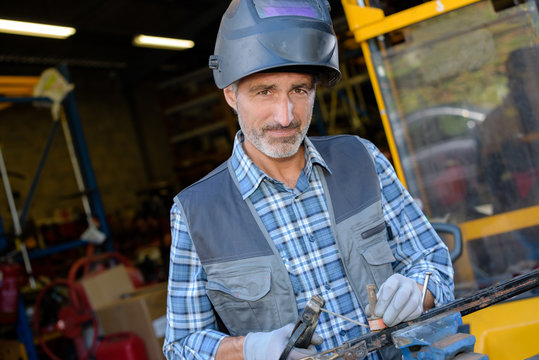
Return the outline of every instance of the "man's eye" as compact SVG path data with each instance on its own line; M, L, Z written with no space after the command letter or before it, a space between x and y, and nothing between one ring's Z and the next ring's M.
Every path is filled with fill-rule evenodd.
M295 90L294 88L294 93L297 94L306 94L308 93L305 89L301 88L296 88Z
M262 90L258 92L258 94L263 95L269 95L270 93L270 91L266 89L267 90Z

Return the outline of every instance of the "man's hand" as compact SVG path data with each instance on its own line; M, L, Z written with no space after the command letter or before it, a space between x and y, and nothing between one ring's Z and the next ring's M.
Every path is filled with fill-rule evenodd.
M423 311L423 304L421 304L421 293L420 286L413 280L399 274L392 274L381 286L377 295L377 303L374 310L375 315L383 318L384 323L388 326L393 326L404 321L412 320L420 316ZM370 315L370 309L368 305L365 311Z
M243 346L244 360L277 360L280 356L286 346L295 326L294 324L288 324L283 327L270 332L260 332L247 334ZM314 346L322 343L323 339L316 334L314 334L311 342L315 345L311 345L306 349L302 349L294 347L287 358L287 360L295 360L312 355L316 354L316 350Z

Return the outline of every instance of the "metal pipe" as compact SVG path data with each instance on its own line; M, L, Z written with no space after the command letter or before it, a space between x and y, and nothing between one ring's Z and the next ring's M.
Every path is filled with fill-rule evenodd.
M85 186L83 178L81 172L79 163L76 155L70 130L64 113L62 109L61 114L61 123L68 151L69 156L72 166L78 190L81 194L81 196L83 207L89 226L93 224L92 213Z
M8 177L7 170L4 160L1 145L0 147L0 172L3 182L13 222L15 233L16 238L18 241L23 259L25 269L29 277L30 286L33 290L36 287L35 280L33 276L31 264L28 255L27 249L24 242L20 241L19 237L21 236L22 232L21 226L17 212L11 188Z
M53 142L54 136L58 128L59 121L54 121L54 122L46 144L41 157L29 191L19 217L19 221L21 225L25 223L26 217L32 201L33 197L35 191L47 158Z
M11 215L12 216L15 233L17 237L21 235L22 231L14 200L12 190L9 182L6 165L5 164L2 149L0 145L0 171L2 178Z
M71 133L72 138L79 163L81 172L85 186L90 192L88 195L93 216L96 216L99 222L99 229L109 240L110 232L107 222L104 209L91 163L79 116L73 91L70 91L62 103L64 108ZM70 77L66 65L61 64L58 69L66 81L70 82ZM107 241L107 249L111 251L114 249L112 241Z
M369 328L369 326L365 324L361 323L357 321L344 316L331 311L323 308L320 308L320 310L327 313L345 320L360 326L367 328Z
M430 278L430 277L432 274L431 272L427 271L425 274L425 278L422 291L421 302L422 307L424 308L424 303L426 295L428 285Z

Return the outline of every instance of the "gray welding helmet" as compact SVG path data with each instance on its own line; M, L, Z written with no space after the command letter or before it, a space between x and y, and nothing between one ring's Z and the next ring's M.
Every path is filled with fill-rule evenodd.
M217 87L221 89L250 74L265 71L281 71L306 72L316 74L321 82L327 86L332 86L342 78L339 69L337 39L333 29L329 11L329 4L327 0L232 0L221 21L214 52L209 58L209 66L212 70Z

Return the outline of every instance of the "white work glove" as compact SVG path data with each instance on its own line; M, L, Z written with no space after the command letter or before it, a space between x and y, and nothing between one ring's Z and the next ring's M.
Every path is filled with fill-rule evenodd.
M418 285L415 281L400 274L393 274L381 285L377 295L377 303L374 310L375 315L383 318L384 323L388 326L393 326L402 322L412 320L420 316L423 311L423 305L421 301L422 294ZM368 304L365 310L368 316L371 311Z
M286 346L295 326L294 324L289 324L270 332L264 332L248 333L245 339L243 347L244 360L278 360ZM320 345L323 340L320 336L314 333L311 342L312 344L307 349L303 349L294 347L291 351L286 360L297 360L318 353L314 346L315 345Z

